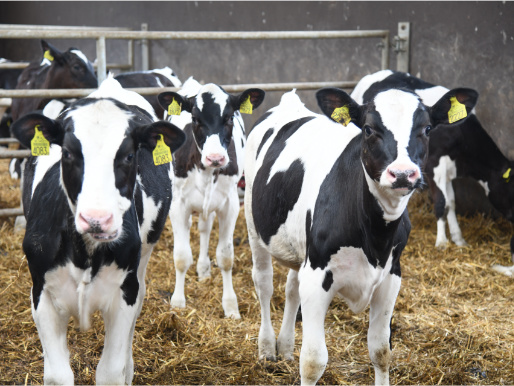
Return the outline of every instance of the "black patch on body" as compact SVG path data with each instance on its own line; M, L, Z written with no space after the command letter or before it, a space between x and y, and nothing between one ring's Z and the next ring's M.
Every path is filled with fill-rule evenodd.
M322 288L327 292L329 291L333 283L333 275L332 271L328 270L325 273L325 277L322 284Z
M259 155L261 150L264 145L274 132L274 130L275 129L272 128L268 129L262 138L261 142L258 147L256 154L255 159L257 159Z
M301 126L315 117L305 117L289 123L280 129L265 155L264 162L255 177L252 194L254 198L252 201L252 210L255 226L257 231L265 243L269 244L271 237L277 233L279 228L286 220L289 213L295 205L302 189L304 173L305 171L302 162L299 160L293 161L287 171L276 173L267 184L271 169L279 156L284 149L286 140L294 134Z
M313 269L325 269L330 261L332 255L336 254L341 247L351 247L363 249L369 263L374 267L385 267L393 246L399 244L402 251L407 241L404 230L398 231L402 218L387 224L383 218L383 212L375 198L369 191L360 160L362 134L352 139L322 183L313 214L312 227L307 239L308 258ZM391 272L400 272L398 255L397 267L393 267ZM408 216L406 211L403 216Z
M364 103L365 103L371 100L381 91L391 89L404 88L412 91L417 90L426 89L434 87L434 85L424 81L420 79L401 72L396 72L394 70L392 74L381 81L373 83L363 95L363 99Z

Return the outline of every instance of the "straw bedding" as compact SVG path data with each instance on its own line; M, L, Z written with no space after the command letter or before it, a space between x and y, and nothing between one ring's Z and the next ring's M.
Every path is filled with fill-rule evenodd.
M390 374L392 384L514 384L514 332L512 319L514 310L514 280L490 270L492 264L510 265L509 240L514 228L503 219L494 220L479 214L460 219L464 236L470 247L450 246L443 251L434 247L436 228L431 205L425 191L414 196L409 206L413 229L407 246L402 256L402 286L396 305L392 328L393 359ZM298 362L301 339L301 321L296 324L295 361L257 362L257 341L260 319L259 307L251 276L251 254L247 240L244 214L241 210L234 238L236 256L233 277L242 319L237 321L224 318L221 305L222 285L220 270L214 266L211 279L198 283L194 266L189 270L186 283L187 308L182 310L170 309L169 300L174 284L174 269L172 259L173 237L169 220L150 261L147 273L147 295L136 328L133 349L135 368L133 384L299 384ZM43 363L42 350L31 314L29 294L32 283L21 246L23 235L13 233L14 219L0 219L0 384L41 384L43 380ZM374 375L367 351L366 336L369 312L353 315L341 300L335 299L327 315L325 325L329 359L327 369L318 384L372 384ZM92 329L86 332L75 331L73 320L69 322L68 338L72 366L77 384L94 384L95 371L103 346L103 321L97 312L93 317ZM19 182L9 179L6 160L0 160L0 208L10 208L19 204ZM272 303L274 326L278 334L284 304L285 268L275 265L275 291ZM193 228L193 253L198 254L198 232ZM216 228L211 238L210 257L215 256Z

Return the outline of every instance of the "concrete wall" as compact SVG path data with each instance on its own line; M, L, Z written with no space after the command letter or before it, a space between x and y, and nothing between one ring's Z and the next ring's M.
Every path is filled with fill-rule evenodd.
M514 2L279 2L145 2L139 1L117 2L75 2L1 2L0 23L124 27L139 31L142 23L147 23L151 31L206 31L351 30L390 29L392 37L397 34L398 22L411 21L411 73L433 83L444 85L449 88L461 86L476 88L481 94L476 114L507 157L514 160L514 113L510 106L514 98ZM380 68L380 51L375 45L380 41L359 39L346 42L332 40L304 41L150 41L151 67L171 66L183 81L192 75L200 81L224 84L242 83L355 80ZM32 40L0 40L0 56L15 60L36 59L40 54L39 42ZM55 40L51 43L65 50L72 45L81 48L90 58L95 59L95 40ZM122 62L126 56L126 43L121 41L107 41L109 62ZM301 96L309 107L318 111L314 101L314 92L302 92ZM263 112L278 101L279 95L270 95L256 114ZM140 69L139 42L135 46L137 69ZM390 68L396 68L396 56L391 54Z

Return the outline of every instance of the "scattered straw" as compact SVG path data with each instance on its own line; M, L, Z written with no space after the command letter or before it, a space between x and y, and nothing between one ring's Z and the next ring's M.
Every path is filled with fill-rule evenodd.
M434 247L436 227L427 193L414 195L409 206L413 228L409 242L402 256L402 286L396 305L392 328L393 359L390 375L391 384L514 384L514 331L512 327L512 311L514 307L514 280L490 270L492 264L510 265L509 241L513 230L511 224L503 220L494 221L481 215L459 219L469 247L450 246L443 251ZM297 323L294 362L257 362L257 341L260 319L260 310L251 277L251 253L248 245L244 215L242 210L234 237L236 258L233 277L242 319L237 321L224 318L221 305L222 283L220 271L214 265L211 279L199 282L193 266L186 277L187 307L183 310L170 310L169 301L175 276L172 258L173 238L169 221L149 263L146 300L136 326L133 349L135 369L134 384L299 384L299 353L301 338L301 322ZM21 246L22 236L13 234L14 219L0 219L0 384L41 384L43 380L43 360L41 347L31 315L29 295L31 279ZM371 384L374 377L367 350L366 337L368 313L353 315L341 300L335 299L326 317L326 337L330 361L319 384ZM92 330L78 333L71 320L68 336L72 366L77 384L94 384L95 370L102 352L104 335L102 318L97 312L92 319ZM18 182L9 179L6 160L0 162L0 207L15 207L19 202ZM275 295L272 301L274 326L278 334L284 303L286 269L275 265ZM194 255L198 253L198 232L194 226L192 238ZM210 246L211 259L215 254L215 241ZM213 240L218 236L215 228Z

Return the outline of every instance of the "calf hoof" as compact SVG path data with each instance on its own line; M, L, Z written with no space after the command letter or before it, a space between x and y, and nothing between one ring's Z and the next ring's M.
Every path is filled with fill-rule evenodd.
M180 298L173 296L172 296L170 300L170 304L172 308L180 308L182 309L186 307L186 303L185 298Z
M495 265L492 266L492 269L507 276L512 277L514 276L514 266L504 266L495 264Z
M232 299L230 300L224 300L222 301L224 312L226 318L237 319L241 319L240 314L238 308L238 304L236 299Z

